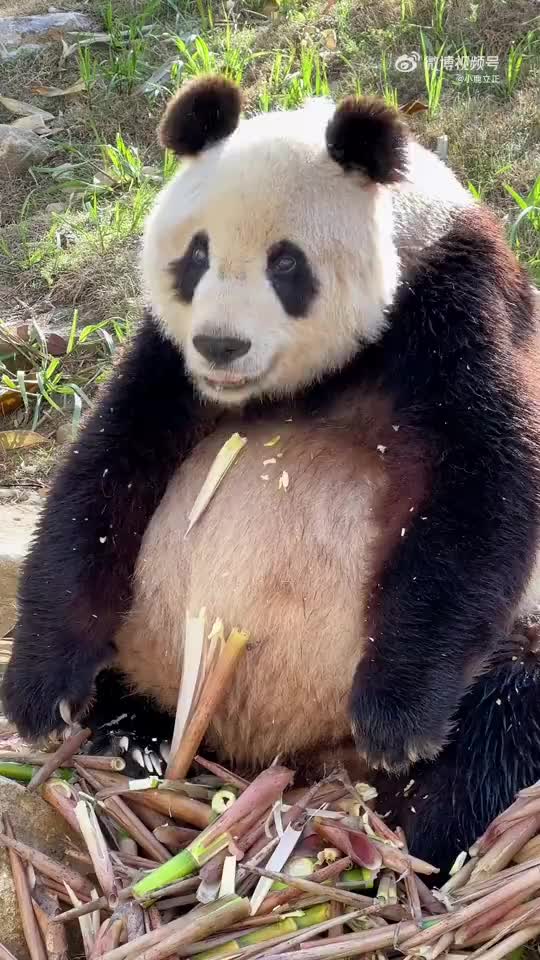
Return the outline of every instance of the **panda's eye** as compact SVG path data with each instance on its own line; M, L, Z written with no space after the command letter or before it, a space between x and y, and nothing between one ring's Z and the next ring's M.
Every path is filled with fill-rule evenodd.
M191 253L191 258L196 265L200 266L205 266L208 261L208 246L200 242L194 246Z
M205 232L201 231L193 236L184 254L179 259L171 261L169 265L173 280L173 286L178 297L183 303L191 303L198 284L205 273L209 268L209 238Z
M296 259L292 256L283 254L270 263L270 268L273 273L282 275L291 273L296 267Z
M319 282L303 250L293 241L284 239L274 244L267 251L267 261L266 274L269 281L287 314L293 317L307 316L311 305L319 290Z

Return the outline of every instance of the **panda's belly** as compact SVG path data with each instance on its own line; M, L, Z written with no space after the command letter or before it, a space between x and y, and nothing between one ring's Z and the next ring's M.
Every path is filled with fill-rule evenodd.
M206 608L208 627L220 616L227 630L234 626L249 630L252 642L237 670L232 689L213 724L212 736L223 754L245 764L268 762L278 753L293 754L341 741L351 733L346 708L355 667L366 647L366 602L372 582L374 542L381 538L381 506L389 481L383 454L367 429L365 441L340 424L297 424L281 421L247 425L231 422L202 443L173 479L147 531L138 562L133 609L118 638L120 664L139 689L151 693L167 708L175 710L180 680L185 613ZM188 515L216 453L235 428L248 438L246 446L222 482L201 518L186 537ZM394 526L388 516L382 524Z

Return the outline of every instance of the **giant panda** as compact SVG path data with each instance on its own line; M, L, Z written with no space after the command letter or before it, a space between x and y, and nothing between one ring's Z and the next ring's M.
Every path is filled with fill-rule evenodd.
M161 142L183 160L178 173L162 191L147 222L142 248L142 278L149 308L57 474L22 578L14 650L2 692L8 713L24 736L35 738L58 726L60 704L84 712L98 672L112 663L134 689L172 714L178 701L185 609L250 630L251 644L209 732L209 746L240 769L256 769L280 756L314 772L341 756L378 781L390 814L402 819L414 851L443 866L523 784L540 776L540 680L534 652L511 638L515 620L532 612L539 594L537 571L539 528L539 332L530 285L489 212L473 202L441 162L414 141L398 114L377 100L351 97L337 106L322 100L292 111L241 118L241 92L225 78L207 77L186 84L168 106L160 126ZM247 439L244 450L189 534L186 520L214 457L234 431ZM430 791L445 799L420 817ZM416 807L404 784L416 781Z

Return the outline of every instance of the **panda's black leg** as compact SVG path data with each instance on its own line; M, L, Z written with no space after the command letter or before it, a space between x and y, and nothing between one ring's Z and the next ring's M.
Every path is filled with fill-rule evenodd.
M379 794L377 809L382 814L389 812L389 822L403 826L412 853L436 865L445 875L461 850L467 850L494 818L512 802L517 792L540 778L540 632L533 626L524 626L499 652L490 669L476 681L461 703L450 742L436 759L415 764L408 773L397 777L378 775L374 782Z
M84 723L93 731L89 753L100 755L117 755L126 760L126 774L137 777L153 774L163 775L168 757L168 748L173 732L174 718L160 709L151 699L133 692L121 672L107 668L96 677L94 701L84 718Z

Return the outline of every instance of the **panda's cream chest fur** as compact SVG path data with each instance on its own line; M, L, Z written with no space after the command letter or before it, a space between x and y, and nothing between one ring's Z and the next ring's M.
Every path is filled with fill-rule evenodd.
M402 535L418 495L419 469L409 470L415 482L396 483L400 444L399 426L382 417L379 403L366 399L363 423L353 440L347 422L353 411L347 397L324 418L287 417L251 422L232 417L194 450L187 470L177 471L147 531L137 566L134 607L118 637L119 662L138 688L154 695L166 708L175 708L181 673L184 613L206 607L209 624L221 616L227 629L237 625L250 631L253 643L238 670L226 707L214 719L214 734L221 750L245 764L268 762L279 752L295 753L340 742L350 736L348 705L350 676L363 645L368 645L366 607L376 564L383 542L389 545ZM187 518L216 453L235 429L248 439L245 448L221 484L205 512L186 538ZM363 598L363 605L349 602L352 595Z

